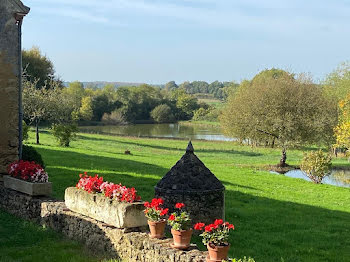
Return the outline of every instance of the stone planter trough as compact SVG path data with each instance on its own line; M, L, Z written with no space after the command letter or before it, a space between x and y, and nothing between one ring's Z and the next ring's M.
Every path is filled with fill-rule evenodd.
M52 184L51 182L43 183L35 183L29 182L19 179L6 175L7 176L3 176L4 182L4 186L7 188L23 193L33 196L47 196L51 195L52 191Z
M65 192L65 204L70 210L95 219L117 228L131 228L147 226L147 220L143 212L144 208L143 202L127 203L112 200L100 194L91 194L83 190L72 187L68 187Z

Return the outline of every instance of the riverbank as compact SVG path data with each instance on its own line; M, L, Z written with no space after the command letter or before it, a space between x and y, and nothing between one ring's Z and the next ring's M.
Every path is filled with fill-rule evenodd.
M234 224L236 229L230 238L232 244L231 255L235 257L252 256L258 261L291 261L348 261L350 238L349 232L343 229L350 228L350 189L326 185L316 185L306 181L282 176L276 176L260 169L264 166L278 163L281 150L268 148L251 148L230 142L196 141L193 144L197 155L216 176L222 181L226 188L226 219ZM41 135L42 145L35 146L42 155L53 183L54 196L62 199L66 187L74 185L77 181L79 172L87 171L91 174L98 173L110 181L136 187L143 199L148 200L153 197L155 183L180 159L187 145L187 141L183 141L163 139L137 138L78 133L78 140L72 142L70 148L58 147L52 135L48 132ZM298 165L303 155L301 150L289 150L288 155L288 164ZM334 159L334 166L350 166L346 159ZM34 135L31 131L29 143L33 143ZM130 150L131 155L125 155L124 150Z

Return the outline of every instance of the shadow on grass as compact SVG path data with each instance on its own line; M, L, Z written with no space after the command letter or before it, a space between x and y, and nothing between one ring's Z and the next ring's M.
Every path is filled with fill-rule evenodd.
M129 187L136 187L136 188L142 196L152 197L149 194L149 188L152 187L152 195L153 193L153 188L164 175L170 170L171 166L167 169L159 166L128 159L121 159L116 157L94 156L76 152L68 151L62 151L55 149L41 148L37 148L46 163L46 169L48 172L50 177L50 181L54 182L53 188L54 192L54 196L63 199L65 187L75 186L79 178L79 174L87 171L89 175L93 175L96 173L104 177L105 180L117 183L121 183ZM258 189L251 187L233 183L227 181L223 181L223 184L247 189L258 190ZM136 176L128 175L134 172ZM135 179L137 180L137 184L135 186ZM156 177L158 178L150 178L150 176ZM90 171L88 170L94 170L94 172Z
M54 197L61 199L63 199L65 187L75 186L79 179L79 174L87 171L89 175L93 175L96 173L104 177L104 180L116 183L121 183L126 186L136 188L142 196L147 195L145 196L150 197L148 187L154 187L159 180L169 170L162 167L133 160L101 156L93 156L81 153L69 151L62 151L54 149L42 148L37 148L38 151L42 156L46 165L46 169L49 174L50 180L53 184Z
M329 261L346 262L350 261L350 213L326 209L315 206L277 200L253 195L232 190L226 190L226 219L234 224L236 228L232 234L230 240L232 246L230 252L232 257L250 256L261 262L266 261L288 261L292 262L311 261ZM168 170L165 168L136 161L108 157L92 156L81 153L38 148L47 164L48 171L54 184L55 197L62 197L66 187L75 185L78 179L77 169L83 171L87 169L101 170L100 174L107 180L135 187L144 199L148 200L154 196L154 186L158 181ZM196 244L200 242L199 238L195 237ZM245 186L237 185L238 189ZM135 177L129 173L136 173ZM305 192L305 198L309 197ZM224 183L228 185L229 181Z
M236 191L230 190L226 192L226 216L236 227L230 238L232 244L231 253L238 257L249 256L253 257L258 261L283 261L297 262L300 261L350 261L350 213L326 209L313 206L276 200L264 197L259 197Z
M184 149L178 148L161 146L157 145L153 145L140 143L129 141L122 141L118 140L118 141L111 139L105 138L89 137L81 135L78 135L78 137L85 140L98 141L102 141L114 143L118 143L142 147L146 147L155 149L166 150L174 151L185 152L186 147L188 142L184 142ZM212 153L221 153L239 155L251 157L255 157L262 156L262 154L261 153L245 151L232 150L228 150L202 149L196 149L196 148L194 144L195 150L195 152Z
M30 261L57 262L61 261L82 262L92 262L100 260L93 252L83 247L77 241L67 240L63 235L61 230L59 234L52 230L13 216L5 211L0 209L0 261L8 262L23 261Z

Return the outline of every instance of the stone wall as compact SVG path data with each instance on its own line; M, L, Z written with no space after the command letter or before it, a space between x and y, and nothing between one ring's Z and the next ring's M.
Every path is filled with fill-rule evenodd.
M15 13L22 12L26 10L20 1L14 0L1 0L0 3L0 174L5 173L7 165L18 158L18 149L19 143L18 139L19 133L18 125L19 121L19 77L20 59L19 54L20 42L18 31L21 28L16 24Z
M148 236L147 228L119 229L98 221L71 211L67 209L63 201L42 197L31 197L21 193L8 189L4 188L2 183L0 183L0 208L18 216L27 219L37 222L63 234L72 239L77 240L85 244L88 248L104 255L110 258L120 258L124 261L137 262L163 262L167 261L174 262L188 261L195 262L204 262L208 252L202 252L197 249L195 245L191 246L190 250L186 251L180 251L170 248L171 239L158 240L150 239Z
M176 211L174 207L176 203L181 202L186 204L185 210L190 212L192 223L193 226L195 223L202 222L208 224L212 223L216 219L225 219L224 208L225 205L224 200L225 200L224 191L222 190L203 192L188 192L184 194L180 194L171 192L163 192L156 188L155 193L155 197L164 199L164 207L169 208L169 213Z

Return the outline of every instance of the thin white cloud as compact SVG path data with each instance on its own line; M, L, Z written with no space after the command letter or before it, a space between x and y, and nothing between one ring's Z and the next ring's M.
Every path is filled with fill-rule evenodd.
M57 5L60 9L55 13L65 16L98 23L108 23L111 21L115 21L115 17L124 22L116 24L134 24L141 23L142 26L147 25L147 17L160 17L164 19L173 19L175 23L179 21L186 23L190 26L199 26L238 30L252 30L262 32L288 34L296 30L299 30L307 32L311 30L322 30L327 27L330 30L350 31L340 25L350 21L346 14L350 13L350 6L341 1L331 1L333 2L310 0L307 2L300 0L291 1L283 0L241 0L237 1L217 0L170 0L166 1L144 0L49 0L50 8L57 10ZM49 4L47 0L28 0L28 4L32 3L40 6Z

